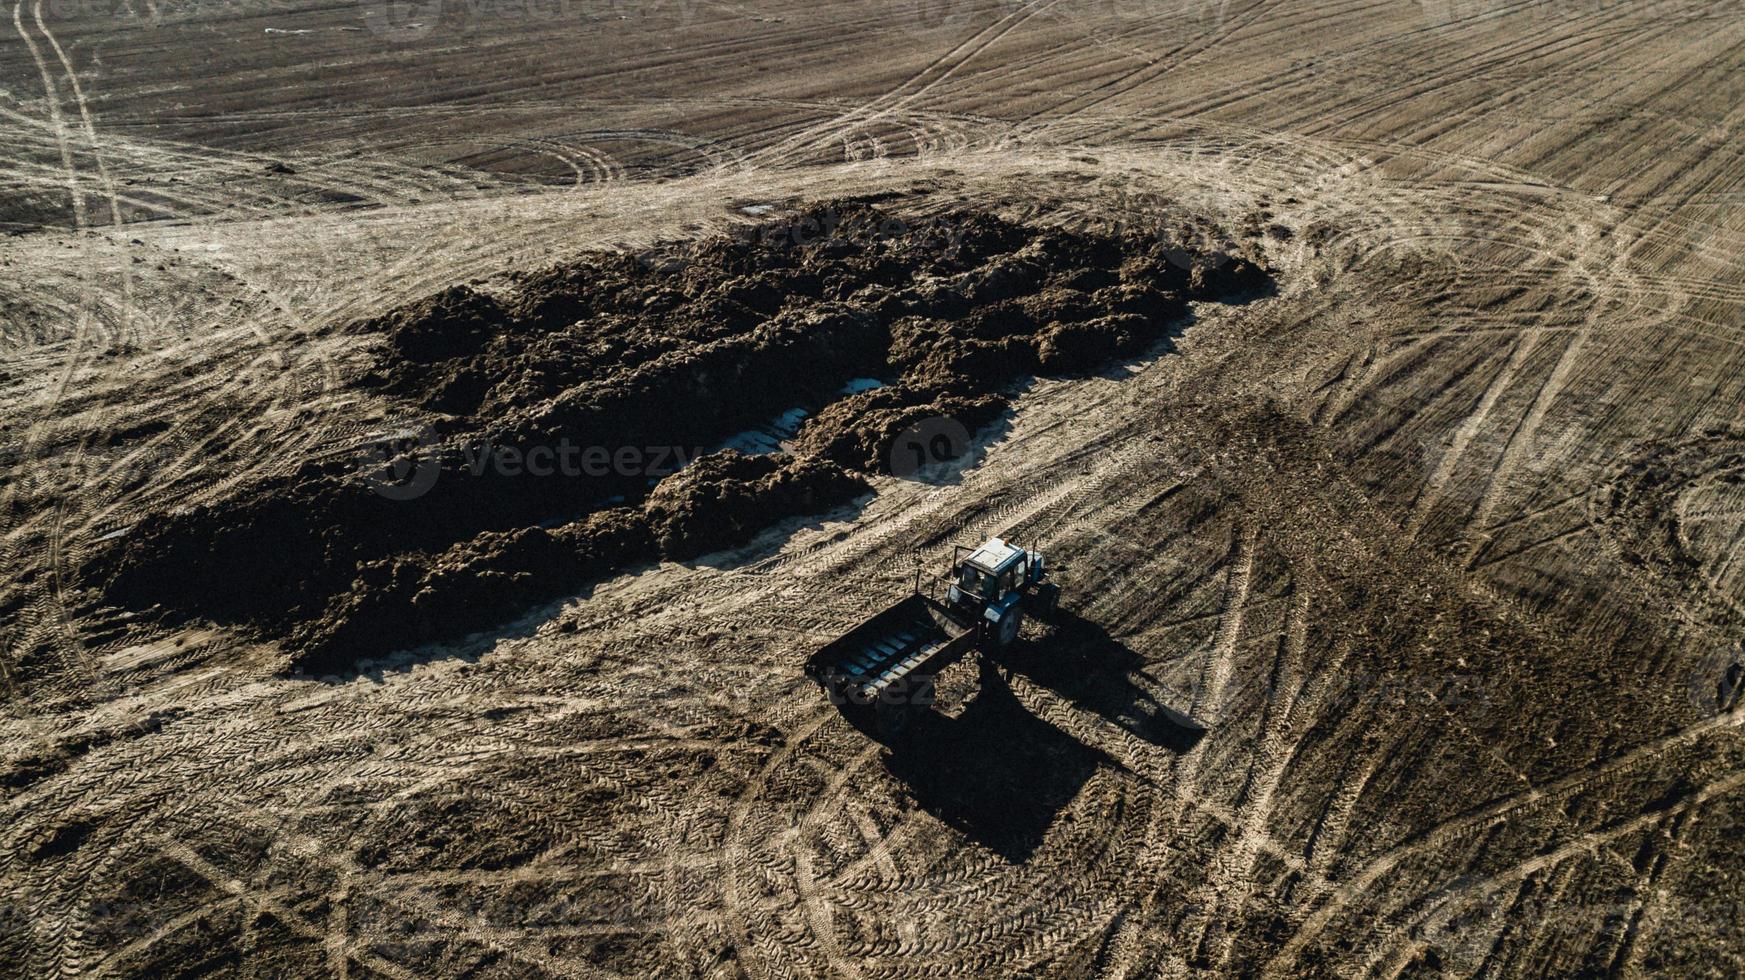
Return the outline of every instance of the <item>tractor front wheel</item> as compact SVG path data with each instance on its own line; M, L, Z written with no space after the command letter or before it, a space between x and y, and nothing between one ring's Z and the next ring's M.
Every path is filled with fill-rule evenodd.
M999 648L1009 647L1018 637L1023 617L1023 612L1021 606L1013 605L1002 613L995 627L995 645Z

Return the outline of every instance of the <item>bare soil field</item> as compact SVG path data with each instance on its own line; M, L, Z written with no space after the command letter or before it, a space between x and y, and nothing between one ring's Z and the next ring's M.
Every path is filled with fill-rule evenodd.
M287 3L15 0L0 31L0 788L0 975L27 977L1735 976L1745 971L1745 668L1745 188L1745 11L1728 2L1020 0ZM997 534L1048 555L1062 609L940 676L937 702L900 741L858 725L801 674L806 658L970 545ZM911 472L892 453L905 432L946 421L960 458ZM583 475L534 472L573 440Z

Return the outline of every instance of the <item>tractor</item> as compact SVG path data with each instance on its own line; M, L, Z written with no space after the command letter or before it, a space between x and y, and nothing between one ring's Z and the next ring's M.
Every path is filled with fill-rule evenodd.
M1058 603L1059 586L1045 580L1047 567L1041 554L995 537L977 547L955 546L949 570L925 583L918 566L912 594L860 624L814 653L805 670L845 712L871 711L877 730L885 736L898 736L917 712L931 706L937 675L974 650L989 651L1007 647L1017 639L1025 615L1048 616Z

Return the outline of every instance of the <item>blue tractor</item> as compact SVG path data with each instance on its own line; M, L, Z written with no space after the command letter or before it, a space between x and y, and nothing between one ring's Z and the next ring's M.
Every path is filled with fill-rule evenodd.
M805 670L844 711L871 711L879 732L894 736L904 728L915 712L930 707L936 676L973 650L997 650L1016 642L1025 615L1047 616L1058 603L1059 587L1045 580L1047 567L1041 553L993 537L976 548L957 546L948 572L925 583L918 569L913 593L815 652Z

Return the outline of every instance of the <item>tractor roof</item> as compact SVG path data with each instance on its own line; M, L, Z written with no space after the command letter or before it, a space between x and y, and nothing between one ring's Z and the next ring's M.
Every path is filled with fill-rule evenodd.
M970 554L967 561L987 571L997 573L1021 558L1024 553L1022 549L1009 544L998 538L991 538Z

